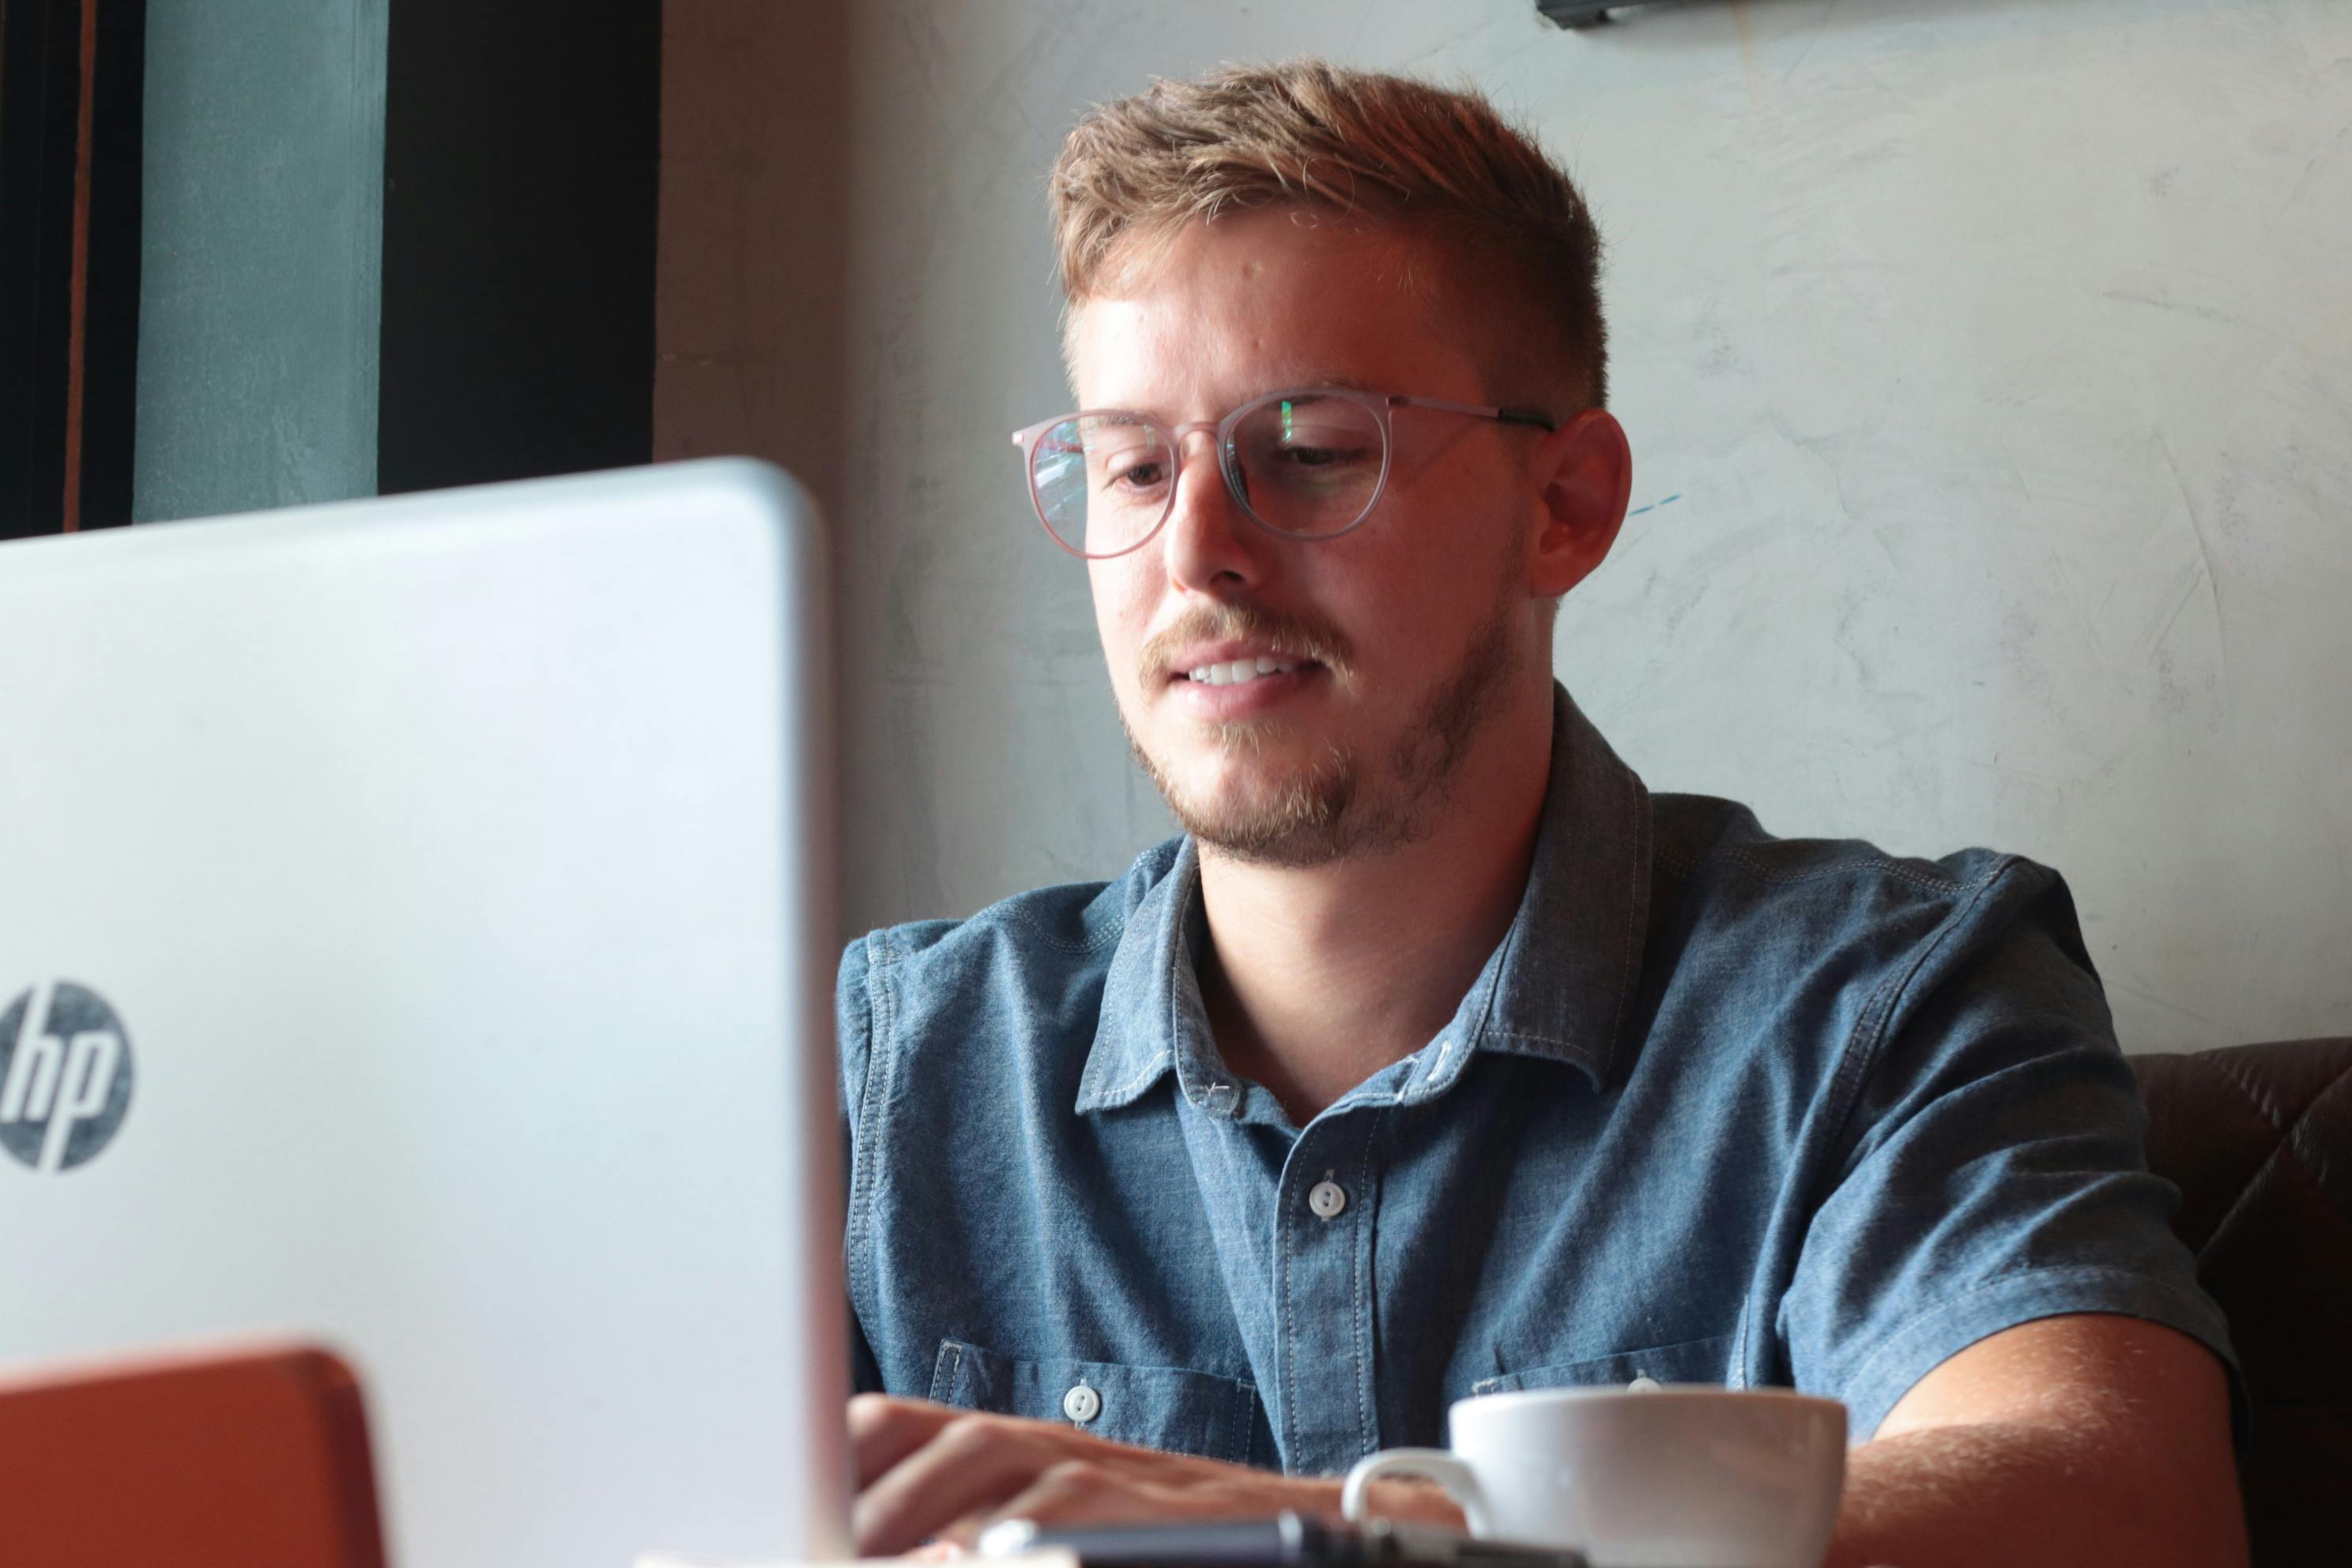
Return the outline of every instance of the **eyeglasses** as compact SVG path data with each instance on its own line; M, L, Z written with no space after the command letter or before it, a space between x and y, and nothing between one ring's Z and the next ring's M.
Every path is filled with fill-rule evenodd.
M1154 536L1171 511L1183 461L1182 437L1199 430L1213 431L1218 468L1236 504L1258 526L1283 537L1320 540L1345 533L1365 521L1380 501L1391 465L1392 415L1404 407L1556 429L1555 422L1538 410L1477 405L1344 388L1318 387L1273 393L1241 406L1219 420L1169 426L1142 414L1115 410L1083 411L1056 416L1013 434L1037 516L1057 545L1082 559L1108 559L1139 549Z

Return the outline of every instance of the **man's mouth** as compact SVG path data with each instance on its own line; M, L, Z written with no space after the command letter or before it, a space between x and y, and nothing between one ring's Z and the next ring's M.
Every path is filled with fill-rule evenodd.
M1259 657L1202 665L1185 672L1186 678L1195 683L1217 686L1243 684L1271 675L1286 674L1312 666L1312 660Z
M1351 649L1339 628L1298 615L1277 616L1248 605L1224 605L1190 611L1171 626L1146 640L1139 653L1144 689L1176 694L1181 711L1220 722L1265 716L1271 709L1349 672Z

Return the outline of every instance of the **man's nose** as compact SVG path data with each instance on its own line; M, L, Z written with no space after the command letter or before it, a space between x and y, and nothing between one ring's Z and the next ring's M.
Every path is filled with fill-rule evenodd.
M1256 582L1261 573L1263 548L1272 541L1244 513L1225 480L1213 428L1190 426L1175 433L1182 459L1171 512L1160 541L1169 578L1180 587L1218 595Z

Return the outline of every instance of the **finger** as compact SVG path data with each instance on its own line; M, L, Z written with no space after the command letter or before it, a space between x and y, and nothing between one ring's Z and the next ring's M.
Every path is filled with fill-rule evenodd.
M1042 1473L1032 1486L1000 1503L993 1511L958 1521L940 1532L940 1538L974 1544L988 1529L1006 1520L1025 1519L1044 1527L1137 1523L1192 1517L1266 1519L1285 1510L1333 1520L1339 1517L1339 1483L1336 1479L1286 1476L1226 1463L1106 1447L1056 1463ZM1462 1518L1439 1489L1428 1488L1458 1530ZM1129 1462L1131 1453L1145 1462Z
M1137 1521L1166 1514L1167 1509L1153 1510L1144 1499L1146 1486L1087 1460L1065 1460L1050 1466L1022 1489L990 1507L960 1518L939 1531L940 1538L972 1548L986 1531L1007 1521L1024 1520L1042 1527Z
M1438 1484L1422 1479L1392 1476L1375 1479L1368 1489L1370 1513L1395 1521L1423 1523L1457 1531L1466 1529L1466 1519L1459 1504Z
M907 1551L968 1513L986 1511L1024 1489L1055 1457L1019 1429L1022 1424L966 1413L949 1422L933 1438L862 1490L853 1509L853 1529L860 1555L889 1555Z
M952 1406L875 1394L862 1394L848 1401L848 1421L857 1487L862 1490L929 1440L963 1412Z
M974 1546L985 1531L1009 1520L1025 1520L1041 1527L1139 1523L1192 1516L1262 1517L1297 1504L1286 1491L1295 1489L1288 1478L1266 1478L1246 1471L1235 1479L1210 1470L1166 1467L1155 1471L1120 1462L1124 1456L1114 1454L1061 1460L1044 1471L1030 1486L986 1512L970 1515L940 1531L940 1538Z

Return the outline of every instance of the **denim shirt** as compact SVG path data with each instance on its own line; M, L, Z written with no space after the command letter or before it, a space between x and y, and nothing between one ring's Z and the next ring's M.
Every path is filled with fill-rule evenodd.
M1443 1442L1449 1402L1485 1392L1635 1381L1790 1386L1845 1400L1858 1441L1936 1364L1992 1332L2053 1313L2122 1312L2172 1326L2231 1358L2225 1325L2167 1224L2178 1194L2143 1165L2143 1113L2061 879L2032 861L1975 849L1936 861L1894 858L1864 843L1774 839L1738 805L1649 792L1559 691L1549 785L1525 894L1507 933L1438 1036L1297 1127L1273 1096L1223 1064L1194 979L1206 931L1192 840L1160 844L1116 881L1027 892L970 918L878 930L848 947L836 993L849 1170L846 1255L861 1386L1080 1426L1110 1439L1305 1473L1335 1473L1378 1447Z

